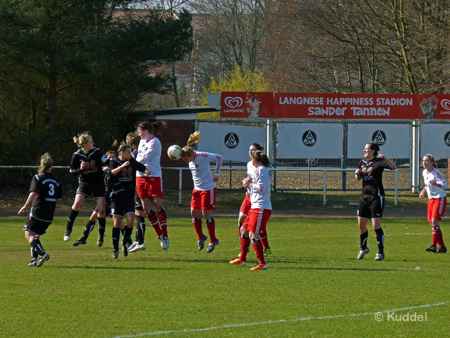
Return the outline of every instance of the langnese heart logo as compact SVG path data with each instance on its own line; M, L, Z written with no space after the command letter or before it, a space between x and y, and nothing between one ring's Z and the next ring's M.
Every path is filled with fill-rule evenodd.
M441 100L441 106L446 110L450 110L450 100L446 99L442 99L444 100Z
M242 105L243 103L243 99L239 97L226 97L224 101L225 105L232 109L236 108Z

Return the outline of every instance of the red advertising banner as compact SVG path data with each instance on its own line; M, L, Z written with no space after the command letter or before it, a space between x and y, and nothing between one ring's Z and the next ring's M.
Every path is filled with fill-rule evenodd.
M387 94L325 94L303 93L275 93L274 104L275 118L299 118L304 119L308 118L321 119L412 119L424 118L419 116L420 110L420 104L418 104L415 95Z
M420 94L416 96L420 107L421 115L420 119L450 119L450 95L428 94L429 95Z
M342 94L300 93L268 93L234 92L223 92L221 98L221 117L226 118L269 118L288 119L292 118L301 119L345 119L368 120L383 120L398 119L403 120L426 119L450 119L450 95L428 94Z
M221 116L227 118L263 118L267 119L274 118L274 112L273 92L222 92L221 97Z

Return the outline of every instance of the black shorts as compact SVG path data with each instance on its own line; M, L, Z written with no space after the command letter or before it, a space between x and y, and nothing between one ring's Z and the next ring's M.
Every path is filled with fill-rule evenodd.
M373 219L381 219L383 214L384 207L385 201L385 197L376 195L361 195L359 201L357 216L362 218Z
M144 210L141 199L139 197L137 192L136 190L134 202L135 204L135 210L139 210L143 211Z
M133 213L134 215L134 201L132 196L127 196L113 195L111 199L111 212L113 216L123 216L129 213Z
M47 229L51 224L52 222L45 221L39 220L30 216L29 215L24 226L23 230L26 231L33 233L39 236L43 235L45 234Z
M88 197L93 193L95 199L101 198L105 198L105 186L104 182L99 182L95 184L91 183L84 182L80 182L78 188L76 192L76 194L82 194Z

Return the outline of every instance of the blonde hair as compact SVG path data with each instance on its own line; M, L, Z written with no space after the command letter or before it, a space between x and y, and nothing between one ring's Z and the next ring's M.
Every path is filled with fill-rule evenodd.
M437 168L435 161L435 159L433 155L431 154L427 154L423 157L428 157L429 159L432 163L435 168Z
M192 154L194 150L194 145L200 141L201 135L200 131L196 131L190 135L188 140L187 142L187 146L183 147L182 150L182 156Z
M92 137L87 131L82 133L77 136L74 136L73 139L74 143L80 148L82 148L82 146L88 142L89 138L93 138Z
M135 132L131 132L133 133L128 133L126 137L126 143L131 146L138 146L140 142L140 138L138 134Z
M40 165L38 171L38 173L41 173L50 172L53 165L53 161L49 153L47 152L40 157Z
M114 149L117 149L117 153L123 152L125 150L129 148L132 149L131 145L128 144L123 141L122 141L119 143L116 139L112 145Z

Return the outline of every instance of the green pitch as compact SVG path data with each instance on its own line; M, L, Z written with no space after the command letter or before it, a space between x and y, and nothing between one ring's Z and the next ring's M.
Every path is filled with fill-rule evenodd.
M39 268L27 267L30 249L22 230L25 217L0 218L0 305L0 336L5 337L206 337L299 337L310 336L333 337L443 337L448 335L450 297L448 277L450 273L450 254L431 254L424 251L431 241L431 230L424 219L384 219L382 223L385 232L386 258L383 262L372 262L377 249L374 231L370 231L368 245L371 251L362 261L355 260L359 250L359 239L356 219L315 218L274 218L269 221L268 234L273 254L267 258L268 271L249 271L257 261L252 249L249 254L247 267L231 266L228 262L239 255L237 218L216 218L216 229L220 243L212 254L197 250L197 240L190 218L169 218L170 247L166 252L161 249L152 228L147 225L146 250L131 254L126 258L121 254L117 260L111 258L111 220L107 221L107 234L103 248L96 247L96 228L85 246L74 247L70 244L81 235L87 217L78 217L70 243L63 241L66 217L57 218L41 241L52 258ZM443 237L450 245L450 229L443 220Z

